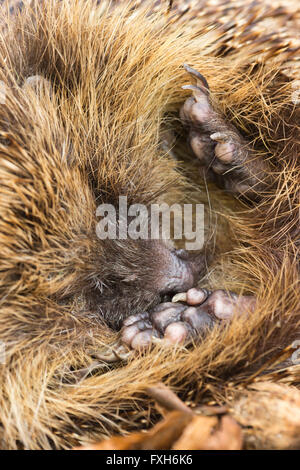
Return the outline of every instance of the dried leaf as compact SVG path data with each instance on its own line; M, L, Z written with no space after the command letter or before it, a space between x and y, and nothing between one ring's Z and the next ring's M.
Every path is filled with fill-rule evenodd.
M188 413L192 413L192 411L178 396L167 387L164 384L160 383L156 386L146 388L146 391L151 397L155 399L160 408L164 409L159 411L164 415L164 410L169 411L176 411L176 410Z
M283 449L300 447L300 391L293 387L285 385L268 382L261 382L251 386L251 390L244 391L241 395L232 405L232 415L241 425L245 427L244 434L247 448L272 449Z
M113 437L107 440L102 441L93 445L76 448L75 450L139 450L155 450L170 449L172 445L180 436L187 425L192 421L193 417L192 413L186 413L178 411L174 411L152 429L146 433L135 433L125 437Z
M143 434L139 433L135 433L125 437L120 437L116 436L106 440L103 440L97 443L75 448L72 450L135 450L140 448L139 445L143 438Z
M195 416L190 424L185 429L182 435L177 442L173 445L172 449L179 450L240 450L242 447L242 435L241 428L234 419L229 416L223 416L220 421L215 417Z

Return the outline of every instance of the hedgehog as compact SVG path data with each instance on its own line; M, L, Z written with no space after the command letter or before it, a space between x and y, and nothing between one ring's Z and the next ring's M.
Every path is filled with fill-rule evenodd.
M0 54L1 105L0 124L0 178L1 310L0 317L1 363L0 420L1 449L66 449L90 441L140 428L146 415L150 426L157 418L145 394L145 388L161 381L173 387L184 397L191 396L195 403L226 403L229 387L237 389L262 373L273 372L278 357L285 384L299 385L299 365L290 359L300 326L299 268L299 92L299 11L295 2L240 1L222 2L179 0L174 2L53 0L2 3ZM170 240L134 239L100 239L97 235L97 207L103 203L117 207L120 196L126 196L129 205L141 204L150 209L152 204L197 201L205 205L209 228L203 249L191 254Z

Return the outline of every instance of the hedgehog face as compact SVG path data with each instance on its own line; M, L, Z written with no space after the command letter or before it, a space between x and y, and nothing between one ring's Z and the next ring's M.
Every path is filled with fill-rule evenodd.
M194 256L183 250L170 249L163 241L154 240L106 240L101 242L101 253L98 258L99 269L94 270L92 286L90 282L85 292L91 310L96 310L113 327L119 327L121 323L127 316L141 312L161 301L170 298L175 293L185 291L195 284L205 269L204 254ZM96 269L97 261L94 265Z

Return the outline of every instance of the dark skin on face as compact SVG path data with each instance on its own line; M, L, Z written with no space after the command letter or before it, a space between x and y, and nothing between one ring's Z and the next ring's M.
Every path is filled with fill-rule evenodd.
M195 254L183 250L170 249L163 241L157 240L104 240L101 244L102 249L97 258L106 262L99 262L99 271L95 270L92 277L93 282L87 286L85 291L90 310L98 313L100 317L105 319L106 323L114 329L120 329L125 318L132 314L137 314L154 306L163 301L170 300L175 293L185 291L193 287L206 271L207 258L203 253ZM100 276L104 282L100 285L96 283Z
M186 260L185 265L173 262L173 271L166 292L179 292L180 285L185 286L189 284L189 289L183 288L181 294L175 295L172 302L161 303L151 310L130 316L124 320L121 332L121 343L133 350L148 348L157 337L171 344L185 344L193 340L201 339L217 324L223 324L231 320L234 315L248 315L254 310L256 302L254 296L239 296L231 292L226 292L222 290L210 291L195 287L197 279L195 261ZM186 69L196 84L188 85L183 88L192 90L192 96L187 99L180 112L181 119L188 132L188 140L191 147L200 164L202 172L207 177L235 195L255 199L258 191L262 190L267 183L265 177L267 168L262 160L254 160L252 151L237 130L222 117L212 106L208 84L204 77L197 71L186 65ZM172 289L172 285L176 285L176 290ZM168 282L166 278L166 287Z

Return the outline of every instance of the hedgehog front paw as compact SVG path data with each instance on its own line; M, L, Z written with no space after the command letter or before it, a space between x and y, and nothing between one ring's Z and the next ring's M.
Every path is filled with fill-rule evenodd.
M176 295L173 299L173 302L162 303L149 312L144 312L140 314L130 316L124 321L121 333L121 341L131 349L143 349L147 348L158 339L162 339L171 344L186 344L192 341L202 340L217 323L221 325L231 319L235 312L251 310L255 304L255 298L248 296L239 297L235 294L221 290L217 290L213 292L203 289L192 288L185 293Z
M187 128L189 133L188 139L191 147L205 171L206 175L226 189L236 193L245 193L255 184L248 167L247 163L250 153L248 146L239 133L219 112L215 110L212 103L208 84L205 78L196 70L185 64L186 70L196 82L196 84L182 86L184 89L188 89L192 91L192 96L186 100L180 111L180 116L183 123Z

